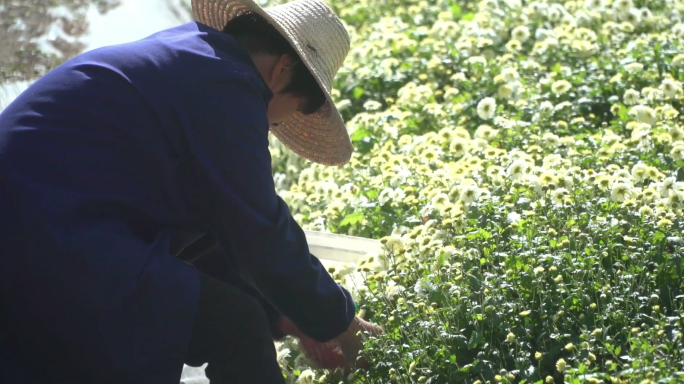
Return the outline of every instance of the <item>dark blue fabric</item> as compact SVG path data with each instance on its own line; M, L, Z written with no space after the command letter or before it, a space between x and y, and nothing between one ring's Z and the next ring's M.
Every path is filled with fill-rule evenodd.
M213 233L228 254L224 267L254 289L276 310L292 319L307 335L324 342L344 332L355 313L350 294L335 283L308 248L305 235L275 191L268 147L267 107L272 95L245 51L229 36L194 22L158 33L141 41L93 50L64 63L37 81L0 114L0 383L177 383L187 349L199 290L197 270L172 255L203 233Z

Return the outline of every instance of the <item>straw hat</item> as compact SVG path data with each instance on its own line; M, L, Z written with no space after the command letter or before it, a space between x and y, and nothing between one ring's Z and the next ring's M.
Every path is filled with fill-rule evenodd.
M299 0L263 9L252 0L192 0L192 11L196 21L221 31L229 21L245 12L251 11L264 17L288 40L313 75L325 94L327 101L319 110L309 116L298 112L292 117L276 126L271 128L271 132L285 145L297 154L314 162L326 165L341 165L348 162L353 151L349 135L340 114L330 96L334 76L342 65L350 49L350 39L347 31L338 17L322 0Z

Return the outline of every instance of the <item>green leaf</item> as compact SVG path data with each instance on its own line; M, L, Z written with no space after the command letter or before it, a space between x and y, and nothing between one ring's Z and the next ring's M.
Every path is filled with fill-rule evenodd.
M628 114L629 110L628 108L624 106L620 106L619 113L618 111L618 116L621 121L626 122L629 120L629 116Z
M371 136L371 133L364 128L360 127L352 134L351 138L352 142L357 142L362 140L367 137Z
M361 97L365 94L365 90L362 88L356 87L353 92L353 96L355 99L359 99Z
M654 233L653 238L653 243L655 244L659 242L665 238L666 237L664 233L659 231L658 231Z
M364 216L363 212L359 211L357 211L347 215L340 223L340 226L351 225L357 224L358 223L363 220Z
M489 232L481 228L480 227L479 231L482 236L484 240L491 238L492 234Z
M451 7L451 12L454 19L458 19L461 17L462 11L461 7L457 4L453 4Z
M465 13L462 17L462 20L468 21L472 21L474 18L475 14L471 12L466 14Z

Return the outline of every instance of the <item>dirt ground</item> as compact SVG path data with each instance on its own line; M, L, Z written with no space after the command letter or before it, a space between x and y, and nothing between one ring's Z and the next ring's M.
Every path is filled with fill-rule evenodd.
M83 44L78 42L78 38L87 32L88 24L85 18L85 13L89 6L95 5L102 14L119 5L119 0L0 0L0 69L0 84L16 81L28 81L36 79L53 67L81 52L84 48ZM58 37L46 41L57 53L42 52L36 40L43 39L53 26L60 28L69 39ZM66 10L63 16L56 16L56 9Z

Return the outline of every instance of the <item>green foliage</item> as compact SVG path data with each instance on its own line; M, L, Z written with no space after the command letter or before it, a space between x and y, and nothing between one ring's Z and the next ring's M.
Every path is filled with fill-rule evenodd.
M384 239L385 255L369 255L353 267L333 271L333 277L353 290L361 316L386 328L383 336L367 339L365 353L374 367L353 375L311 370L291 340L280 346L282 367L290 382L352 383L675 383L684 381L684 346L681 333L684 317L684 285L682 281L684 178L684 126L682 116L684 2L647 1L529 2L488 0L460 3L442 0L333 1L352 34L352 50L336 81L334 96L348 124L356 152L348 166L331 169L303 161L274 141L274 167L280 193L306 228Z

